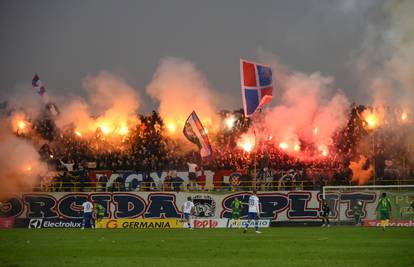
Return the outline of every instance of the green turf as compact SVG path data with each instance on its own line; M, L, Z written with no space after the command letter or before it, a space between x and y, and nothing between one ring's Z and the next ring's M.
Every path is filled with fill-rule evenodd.
M335 227L327 229L304 227L278 227L274 228L262 229L263 234L257 235L251 229L246 235L237 229L199 229L192 231L185 229L176 229L172 230L158 229L147 230L143 229L110 229L83 230L71 229L17 229L0 231L0 266L112 266L209 266L213 267L232 266L322 266L330 267L337 266L414 266L414 228L390 228L383 232L377 228Z

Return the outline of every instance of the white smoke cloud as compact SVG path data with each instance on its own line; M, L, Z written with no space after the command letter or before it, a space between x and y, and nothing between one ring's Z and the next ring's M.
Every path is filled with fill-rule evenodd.
M21 192L27 191L31 191L33 187L39 182L38 174L44 174L47 172L47 168L44 163L40 161L39 155L35 147L27 140L16 137L13 133L11 127L11 121L3 116L0 120L0 199L6 199Z
M41 98L36 92L29 84L21 84L16 86L13 90L11 94L8 94L5 98L7 102L7 109L10 110L19 111L23 112L27 115L32 118L36 118L44 109L45 105Z
M368 25L366 31L366 38L363 44L361 53L356 61L357 68L362 75L360 77L362 86L367 87L372 96L372 102L376 105L383 105L408 107L412 107L414 103L414 20L411 18L414 11L414 1L388 1L384 7L387 23L376 25Z

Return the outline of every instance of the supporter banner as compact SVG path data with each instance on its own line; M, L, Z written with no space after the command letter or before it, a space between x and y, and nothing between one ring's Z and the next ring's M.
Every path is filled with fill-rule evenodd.
M153 181L153 184L149 184L147 179L145 187L156 190L160 190L164 189L165 178L168 172L152 172L146 175L144 172L128 171L118 171L114 172L109 170L94 170L89 172L89 178L90 182L96 183L96 190L105 191L111 191L112 188L119 186L115 191L121 190L122 191L139 191L143 185L145 175L150 176L149 180ZM251 184L250 182L244 181L243 177L250 179L246 176L244 176L242 171L221 170L215 171L205 170L202 174L199 170L197 173L197 182L199 190L208 189L221 188L225 186L232 189L241 191ZM181 178L184 186L189 183L188 172L186 171L178 171L177 176Z
M250 228L254 228L255 226L255 222L253 221L244 220L240 220L240 225L237 220L223 219L200 219L194 218L196 219L191 220L191 223L192 227L197 228L244 228L248 224L249 229ZM270 219L261 219L257 221L259 228L266 228L270 226ZM185 223L184 225L185 229L187 226Z
M181 219L104 219L99 222L96 225L97 228L109 228L113 229L120 228L136 229L145 228L183 228L183 223Z
M414 208L412 207L411 206L414 200L414 192L390 192L389 191L388 196L391 201L392 210L391 214L391 218L393 219L398 218L402 220L409 221L414 221Z
M390 220L389 222L389 226L398 227L414 227L414 220ZM380 227L381 220L366 220L363 222L363 226L370 227Z
M231 203L236 197L242 201L241 220L246 219L248 211L247 203L251 192L218 193L156 192L121 192L65 193L28 193L10 199L7 203L7 210L3 209L4 217L11 217L35 219L40 218L49 219L66 219L70 220L81 219L83 214L81 205L89 198L103 206L105 210L104 219L182 219L182 206L188 196L192 197L195 207L195 219L228 219L231 215ZM278 192L262 192L258 194L261 210L260 217L269 219L273 222L303 222L320 220L320 193L316 191L280 191ZM362 220L368 219L372 220L376 219L375 208L381 192L377 191L363 192L331 193L326 195L326 199L333 212L329 215L333 221L337 220L340 214L341 221L353 221L354 205L358 202L362 203L360 212Z

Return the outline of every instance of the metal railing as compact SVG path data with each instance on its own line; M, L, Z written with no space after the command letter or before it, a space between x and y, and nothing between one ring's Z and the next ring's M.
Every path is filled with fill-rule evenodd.
M218 191L232 192L241 191L248 191L253 190L253 181L244 181L237 185L221 183L214 183L208 187L205 185L196 183L192 185L184 183L169 182L165 181L161 184L156 185L155 183L142 182L135 188L133 183L122 183L116 181L108 185L106 182L85 182L73 181L71 182L53 182L48 184L44 184L33 188L33 191L38 192L116 192L159 191L184 192L188 191L192 192L201 191L199 192ZM259 191L292 191L315 190L322 190L322 187L328 185L333 185L330 183L316 184L308 180L303 180L301 181L291 181L287 182L275 181L267 181L269 182L259 181L256 182L256 189ZM381 185L404 185L413 184L414 179L405 179L403 180L385 180L381 181ZM350 182L342 185L354 185Z
M134 188L132 183L125 183L113 182L108 187L106 183L94 182L81 182L75 181L73 182L68 182L64 183L60 182L56 182L35 187L33 191L46 192L119 192L142 191L241 191L252 190L252 186L251 181L245 182L239 185L223 184L213 184L212 186L208 187L204 185L197 184L193 187L188 184L179 184L172 182L164 182L160 185L157 186L153 183L148 183L142 182L138 187ZM259 182L255 184L258 191L283 191L306 190L313 189L314 185L311 181L294 181L287 183L280 183L277 181L272 182L262 183Z

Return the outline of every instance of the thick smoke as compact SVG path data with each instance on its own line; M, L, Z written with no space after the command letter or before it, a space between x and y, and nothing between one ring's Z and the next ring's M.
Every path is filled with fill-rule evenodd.
M384 11L387 18L387 23L378 25L368 25L366 32L366 38L363 44L362 53L358 55L357 68L362 75L360 78L362 85L368 87L373 98L373 102L376 106L380 105L399 106L405 108L409 108L413 106L414 102L414 21L411 16L414 12L414 2L409 0L403 1L389 1L384 7Z
M117 76L106 72L103 72L95 76L88 76L84 79L83 84L87 91L87 99L74 98L58 104L62 113L55 118L57 126L63 129L67 126L74 126L78 135L92 135L99 128L109 136L122 136L127 134L129 128L138 123L137 112L139 105L139 98L137 92L123 80ZM25 134L31 129L30 120L36 120L46 108L38 95L18 90L15 94L11 95L8 100L8 110L12 111L11 115L0 118L0 186L0 200L26 190L30 190L39 183L39 175L46 177L47 167L40 160L38 152L39 146L46 141L42 140L31 141L15 136Z
M87 99L75 98L63 104L60 115L57 119L57 125L61 128L68 125L74 125L77 131L83 135L93 134L99 128L105 133L109 134L116 133L122 130L135 125L138 121L136 113L138 110L140 102L138 92L129 85L121 78L113 74L107 72L103 72L95 76L87 76L83 81L83 85L87 92Z
M47 172L47 168L44 163L40 161L39 154L32 144L28 143L27 140L16 137L13 133L11 127L11 121L5 118L0 118L0 186L0 200L8 198L20 192L27 191L31 191L33 187L39 182L38 174L44 174Z
M198 114L205 127L209 128L217 118L216 115L217 110L216 103L217 97L208 82L206 78L196 67L193 63L179 58L166 58L162 59L151 81L146 88L146 92L154 99L159 100L159 112L167 126L172 125L176 125L178 132L181 132L184 122L193 110ZM172 133L175 129L170 129Z
M333 88L334 78L324 76L319 73L315 73L308 75L303 73L290 71L275 60L274 56L262 53L263 62L269 62L274 71L274 76L275 86L277 93L275 97L276 106L268 110L265 115L265 123L269 130L273 141L278 145L283 143L282 148L289 152L298 152L298 147L301 142L312 143L316 145L321 153L327 154L327 148L332 142L331 138L335 132L345 126L347 122L348 116L349 103L346 97L340 91Z
M368 166L368 168L365 167L367 159L363 156L361 156L361 157L358 161L352 162L351 162L349 167L352 171L352 182L358 183L360 185L366 184L372 176L373 172L373 168L372 166Z
M404 125L413 120L414 92L414 21L412 17L414 10L414 2L409 0L389 1L383 6L385 22L381 24L367 26L365 39L361 50L356 60L356 69L362 90L366 90L371 97L370 103L374 108L366 111L362 114L367 124L368 129L386 133L392 132L392 135L404 137L405 152L408 152L414 141L412 128L408 129ZM372 151L371 139L366 138L358 145L364 155L369 156ZM386 159L398 161L398 157L387 152ZM362 172L360 177L366 177L368 170ZM360 166L360 162L353 164L354 168ZM361 181L367 182L365 178Z
M11 94L7 95L6 99L7 103L7 110L11 110L15 112L23 112L32 118L39 116L44 109L44 103L41 98L34 89L32 89L30 84L23 84L15 87Z

